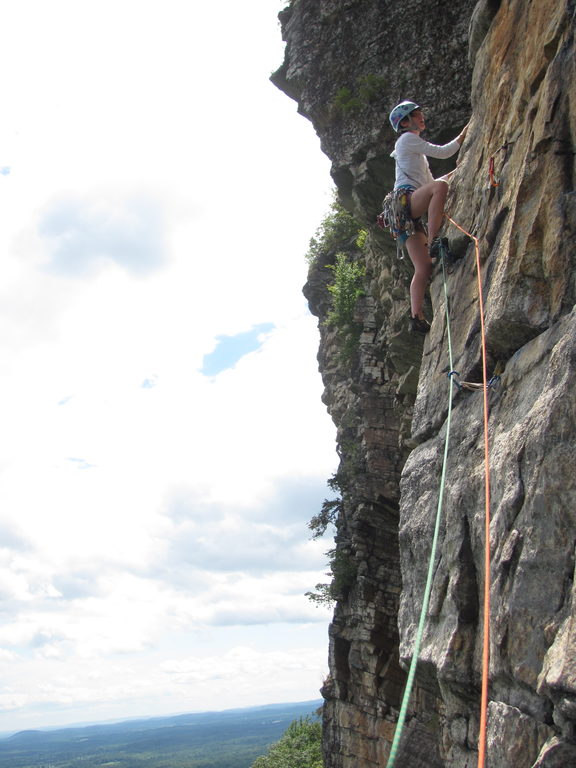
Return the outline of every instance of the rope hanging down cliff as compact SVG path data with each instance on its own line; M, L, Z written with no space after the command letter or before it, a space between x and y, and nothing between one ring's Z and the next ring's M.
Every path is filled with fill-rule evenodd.
M393 768L395 761L403 730L418 661L426 620L435 567L436 551L442 514L451 423L453 388L454 384L453 377L449 376L448 412L444 445L444 453L435 525L429 562L428 571L420 617L411 662L396 729L387 764L387 768ZM449 308L444 259L442 257L442 268L444 291L447 332L450 366L452 370L453 364Z
M482 678L482 687L480 711L480 725L478 749L478 768L484 768L486 751L487 711L489 664L490 621L490 487L488 424L488 389L495 384L495 376L488 382L487 371L483 296L482 287L478 240L450 218L445 216L451 223L473 240L475 247L476 264L478 283L483 373L484 409L485 499L485 541L484 616ZM442 257L442 269L449 359L450 363L448 409L443 461L436 518L426 583L418 627L410 666L392 746L386 768L394 768L397 753L402 735L420 652L428 608L434 572L437 545L443 506L451 423L453 386L456 373L453 369L453 359L448 292L446 282L445 259Z
M449 221L474 242L478 290L482 356L483 378L484 464L485 488L485 539L484 562L484 596L483 629L482 680L478 753L478 768L484 768L486 757L487 716L489 672L490 620L490 591L491 583L490 574L491 568L490 545L490 491L489 438L489 420L486 339L484 317L484 309L480 257L478 239L465 230L450 217L446 216Z

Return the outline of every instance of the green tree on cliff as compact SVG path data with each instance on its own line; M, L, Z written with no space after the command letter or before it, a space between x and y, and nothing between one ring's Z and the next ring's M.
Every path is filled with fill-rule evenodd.
M316 718L306 717L292 722L280 740L270 747L267 754L256 759L251 768L323 768L323 764L321 744L321 724Z
M306 255L306 259L311 266L317 263L333 263L337 252L346 252L359 250L358 237L365 237L365 232L350 213L339 202L335 189L329 210L314 235L310 240L308 253Z

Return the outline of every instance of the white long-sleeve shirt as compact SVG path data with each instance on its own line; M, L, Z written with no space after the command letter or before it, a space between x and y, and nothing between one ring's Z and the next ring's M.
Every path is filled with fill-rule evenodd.
M396 142L394 151L390 155L396 160L396 176L394 189L404 185L408 185L418 188L434 180L430 170L426 156L443 159L450 157L458 151L460 145L456 139L444 145L436 145L428 142L411 132L406 132L401 135Z

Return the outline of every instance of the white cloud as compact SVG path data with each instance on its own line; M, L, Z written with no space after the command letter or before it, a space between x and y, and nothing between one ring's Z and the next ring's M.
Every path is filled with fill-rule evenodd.
M161 659L153 655L146 665L141 656L94 671L91 660L71 669L68 665L64 675L61 661L44 659L41 668L37 661L35 669L44 671L45 677L25 686L16 678L10 680L11 689L0 693L0 711L10 712L14 724L20 723L25 709L48 721L61 712L71 722L79 722L79 712L89 711L101 716L106 712L119 719L126 718L128 712L146 716L162 713L199 711L199 701L208 710L226 709L231 701L231 691L235 692L235 701L242 706L253 706L263 700L254 697L254 687L258 687L264 700L272 703L280 685L286 701L300 701L304 690L308 699L316 699L325 673L325 658L316 645L299 644L295 649L264 650L248 645L233 645L222 653L183 654L178 658L168 657ZM141 701L151 702L147 709L142 709Z
M183 0L92 2L25 0L6 9L0 67L19 74L0 85L5 118L0 127L0 161L11 174L0 173L0 392L0 510L0 593L3 597L0 630L0 729L218 707L225 693L230 706L316 697L324 666L328 611L314 607L302 594L323 578L325 544L309 541L306 524L326 495L324 481L334 470L333 428L320 400L322 388L316 365L317 330L300 291L306 272L303 254L330 200L328 166L311 127L268 81L268 73L281 62L282 51L273 2L261 0L242 6L231 0L199 8ZM274 325L260 347L214 378L201 375L202 361L222 335L235 335L262 324ZM226 671L229 680L186 688L186 673L205 665Z
M139 196L124 199L108 192L92 199L79 199L75 196L51 202L49 207L43 212L38 227L39 236L46 242L48 254L47 269L60 275L79 276L88 275L111 261L135 274L145 274L162 266L166 259L165 228L161 205L152 199Z

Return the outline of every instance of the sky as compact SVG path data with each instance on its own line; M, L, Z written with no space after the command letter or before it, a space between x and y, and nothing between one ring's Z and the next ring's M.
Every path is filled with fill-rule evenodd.
M316 699L326 671L328 610L311 603L303 594L324 578L326 541L310 541L307 523L330 493L325 482L336 470L335 431L320 399L322 387L316 360L319 333L300 290L306 278L305 251L331 200L329 165L311 125L295 111L297 105L268 82L284 55L277 15L284 3L277 1L194 3L182 0L21 0L4 4L0 70L0 514L0 732L68 724Z

